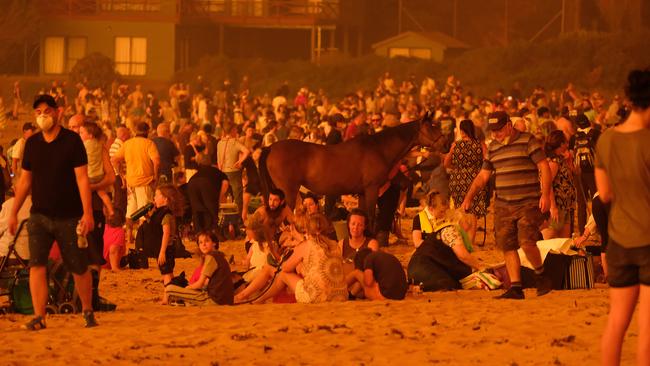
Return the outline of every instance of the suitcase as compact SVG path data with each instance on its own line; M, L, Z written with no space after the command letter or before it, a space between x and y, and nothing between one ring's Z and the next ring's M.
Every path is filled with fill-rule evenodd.
M577 255L571 256L571 261L565 275L563 289L590 289L594 287L594 274L593 257L589 254L585 256Z

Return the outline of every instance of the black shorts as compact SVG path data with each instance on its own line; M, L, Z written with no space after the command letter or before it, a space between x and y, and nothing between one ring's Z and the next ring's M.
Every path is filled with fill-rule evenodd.
M48 257L54 241L57 241L64 264L67 270L75 274L82 274L87 271L88 263L88 252L87 248L79 248L77 242L77 237L76 228L78 224L79 218L53 218L37 213L32 213L27 224L27 228L29 236L30 262L30 266L46 266L48 262Z
M165 254L166 258L166 262L162 265L159 265L159 268L161 275L172 274L175 266L175 258L174 254L175 252L172 243L170 243L170 244L167 248Z
M650 245L636 248L625 248L613 241L611 237L607 249L608 282L611 287L627 287L641 284L646 286L650 286Z

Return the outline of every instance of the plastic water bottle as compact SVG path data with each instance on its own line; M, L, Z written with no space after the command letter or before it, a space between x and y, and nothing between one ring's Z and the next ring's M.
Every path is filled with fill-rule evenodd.
M77 243L78 247L83 249L88 247L88 244L87 239L85 235L82 235L83 229L81 225L81 221L80 220L76 228L77 238Z

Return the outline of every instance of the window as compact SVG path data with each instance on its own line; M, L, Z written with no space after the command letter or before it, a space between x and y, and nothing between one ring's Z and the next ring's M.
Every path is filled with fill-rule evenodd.
M86 54L86 46L87 42L86 38L82 37L72 37L68 39L67 56L66 66L67 72L70 72L78 60L82 59Z
M147 39L142 37L116 37L115 42L115 58L116 70L123 75L130 75L141 76L146 75L147 53Z
M70 71L77 61L86 55L86 38L82 37L46 37L44 43L44 49L43 70L45 74L62 74Z
M409 49L407 48L389 48L389 56L390 58L399 57L409 57Z

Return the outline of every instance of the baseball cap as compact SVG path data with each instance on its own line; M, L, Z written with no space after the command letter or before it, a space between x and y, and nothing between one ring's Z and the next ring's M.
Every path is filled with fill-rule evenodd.
M49 107L57 109L57 104L55 100L51 95L47 94L41 94L36 97L33 103L33 109L35 109L42 103L46 103Z
M502 111L498 111L488 114L488 124L487 129L491 131L499 130L505 126L510 119L507 113Z

